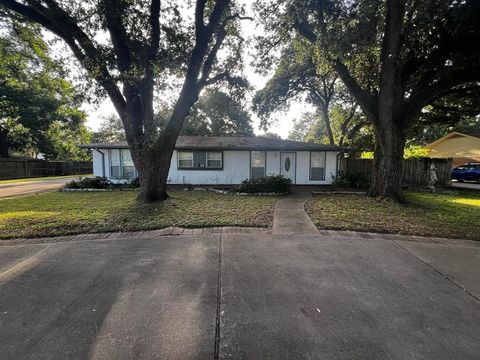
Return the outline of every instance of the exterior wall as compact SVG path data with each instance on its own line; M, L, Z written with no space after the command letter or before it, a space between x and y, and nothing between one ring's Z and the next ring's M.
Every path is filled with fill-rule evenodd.
M278 151L267 151L266 154L266 175L279 175L280 173L280 152Z
M476 159L480 159L480 138L477 138L469 136L463 136L460 135L448 138L435 144L428 145L425 147L431 150L429 155L434 158L459 158Z
M337 158L338 152L326 152L325 171L325 180L310 180L310 151L298 151L297 154L297 165L296 163L297 171L297 177L296 175L297 184L320 185L328 185L332 183L333 179L337 172Z
M174 151L172 158L168 179L168 184L187 184L210 185L220 184L224 185L239 184L244 180L250 178L250 151L223 151L223 169L219 170L181 170L177 168L178 160L177 151ZM284 151L296 153L296 185L328 185L332 183L333 177L337 172L337 158L338 152L331 151L326 153L325 174L325 180L310 180L310 151ZM266 175L276 175L280 174L280 151L266 151ZM102 169L102 158L99 151L93 149L94 176L103 176ZM109 153L108 149L100 149L105 155L105 176L110 178ZM116 180L123 183L126 180Z
M233 184L238 184L250 177L250 153L247 151L223 151L223 170L182 170L178 169L177 164L178 159L176 150L173 155L168 179L170 184L198 184L205 185L209 184L213 185L218 184L222 184L226 185Z

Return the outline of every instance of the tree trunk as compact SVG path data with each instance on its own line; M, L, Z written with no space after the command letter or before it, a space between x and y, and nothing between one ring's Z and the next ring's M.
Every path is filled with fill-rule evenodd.
M374 159L372 181L369 193L372 196L383 198L392 198L400 202L405 202L401 187L402 181L402 174L403 156L406 137L403 131L398 128L392 124L389 126L377 128L375 132L376 144L374 155Z
M140 187L140 192L138 198L141 202L149 203L164 200L168 197L167 192L167 182L173 151L173 147L170 147L165 144L161 144L158 146L154 146L140 150L131 149L132 157L136 166L137 171L139 175Z
M0 130L0 157L7 158L9 155L8 151L9 149L8 138L7 140L8 131L4 130L1 127Z
M328 102L323 110L322 108L322 110L324 121L326 128L327 136L329 141L329 145L335 145L335 142L331 125L329 113L329 107Z

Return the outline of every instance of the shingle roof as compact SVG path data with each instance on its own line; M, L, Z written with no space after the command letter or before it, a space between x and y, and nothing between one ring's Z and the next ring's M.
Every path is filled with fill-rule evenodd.
M209 149L214 150L265 150L298 151L302 150L321 151L340 151L347 149L343 147L322 144L261 137L213 137L191 136L179 136L175 148L181 150ZM127 142L123 142L107 143L96 143L79 145L79 147L86 148L128 148Z

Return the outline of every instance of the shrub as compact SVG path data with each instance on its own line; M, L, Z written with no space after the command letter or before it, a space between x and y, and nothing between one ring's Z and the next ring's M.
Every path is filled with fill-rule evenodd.
M66 188L75 189L106 189L110 187L111 186L111 182L106 178L102 177L97 177L93 178L89 177L82 177L84 178L79 178L71 181L66 184Z
M251 193L283 193L288 192L291 184L291 180L281 175L274 176L265 176L247 180L245 180L239 185L234 190L238 192Z
M337 188L348 188L363 189L367 189L370 184L370 180L365 176L361 174L350 174L340 173L339 175L333 176L332 187Z
M139 188L140 188L140 182L138 177L133 179L127 184L127 187L136 189Z

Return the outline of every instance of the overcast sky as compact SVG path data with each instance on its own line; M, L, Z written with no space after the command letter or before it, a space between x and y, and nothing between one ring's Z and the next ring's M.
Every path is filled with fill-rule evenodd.
M292 127L292 120L300 117L303 112L311 110L310 106L302 102L293 102L288 112L279 112L271 117L277 119L270 128L268 132L273 132L279 134L282 138L286 138ZM96 108L89 106L84 107L88 114L88 120L87 125L94 130L98 128L102 118L115 113L115 109L109 99L106 99ZM262 89L268 80L269 76L262 76L256 73L250 64L251 63L254 49L247 49L245 74L253 87L257 90ZM241 22L243 37L247 39L259 34L262 30L256 26L254 21L245 20ZM258 129L259 121L257 117L253 113L254 127L255 133L259 135L264 132ZM250 1L244 0L248 8Z

